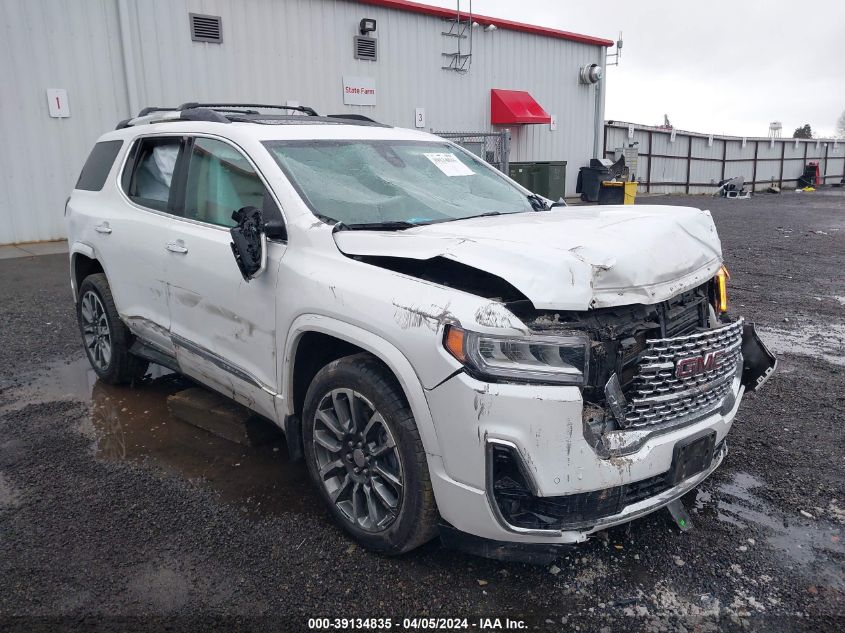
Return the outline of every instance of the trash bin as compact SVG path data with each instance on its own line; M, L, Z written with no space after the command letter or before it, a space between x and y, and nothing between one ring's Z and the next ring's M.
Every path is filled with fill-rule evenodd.
M624 203L625 193L625 183L617 181L601 181L597 200L599 205L620 205Z
M635 204L636 196L637 192L638 184L637 182L624 182L624 204L629 205Z
M590 167L584 167L580 168L576 185L576 193L581 193L581 199L585 201L594 202L598 201L602 181L607 181L610 177L610 167L613 163L607 159L590 159Z

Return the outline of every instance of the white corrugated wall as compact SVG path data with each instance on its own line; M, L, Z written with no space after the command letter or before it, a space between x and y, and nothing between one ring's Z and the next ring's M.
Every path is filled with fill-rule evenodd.
M0 243L56 239L64 236L63 212L64 202L94 141L127 112L126 86L123 77L116 5L114 0L57 1L35 0L3 0L0 4L0 82L3 87L0 103L0 137L4 149L0 153ZM59 119L48 117L46 88L68 89L71 118Z
M511 161L567 160L567 192L574 192L577 169L593 155L594 131L602 122L595 115L595 87L578 84L578 69L587 63L603 63L603 47L502 29L491 32L474 29L471 70L462 74L444 70L443 52L454 50L455 41L440 34L449 26L440 18L341 0L3 0L0 4L0 31L7 35L0 43L0 79L7 88L0 103L0 129L6 150L0 156L4 185L0 198L0 244L63 237L62 206L95 139L118 122L145 105L175 105L187 101L245 101L279 103L294 99L323 113L358 112L392 125L412 127L416 106L425 108L426 128L441 131L495 131L490 124L490 88L528 90L549 113L557 115L558 129L552 132L548 125L512 126ZM375 77L379 101L375 107L342 105L342 75ZM378 62L353 60L353 40L360 18L377 19ZM197 43L190 39L188 12L222 16L223 44ZM46 88L67 88L71 114L66 120L47 116ZM129 28L128 54L135 85L127 86L120 30L120 10Z

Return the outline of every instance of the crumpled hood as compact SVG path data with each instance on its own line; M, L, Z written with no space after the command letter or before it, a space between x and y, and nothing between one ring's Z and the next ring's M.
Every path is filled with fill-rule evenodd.
M537 309L585 310L590 308L638 303L654 304L700 284L715 275L721 263L721 244L709 212L687 207L648 205L625 206L561 207L551 211L476 218L422 226L400 231L338 231L333 235L338 248L347 255L402 257L421 260L443 257L489 272L506 280L528 297Z

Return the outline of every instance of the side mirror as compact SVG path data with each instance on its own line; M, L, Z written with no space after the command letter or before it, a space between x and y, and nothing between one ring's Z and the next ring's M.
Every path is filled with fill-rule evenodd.
M565 201L563 197L560 197L558 201L557 202L553 202L550 206L550 208L563 207L567 207L568 205Z
M266 240L265 227L261 210L255 207L249 206L233 212L232 219L238 224L230 229L232 240L230 245L237 264L244 280L248 282L262 273L266 267Z
M280 220L269 220L264 223L264 232L267 238L273 240L287 241L287 233L285 224Z

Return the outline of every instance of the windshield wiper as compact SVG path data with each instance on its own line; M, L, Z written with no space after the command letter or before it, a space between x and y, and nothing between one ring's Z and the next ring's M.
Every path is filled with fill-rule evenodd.
M448 220L444 220L444 222L453 222L469 220L484 217L496 216L505 215L515 215L526 211L500 212L502 211L491 211L476 215L468 216L460 218L452 218Z
M403 230L426 224L427 223L416 223L404 221L387 221L383 222L361 223L345 224L347 223L337 223L341 226L336 230L381 230L390 231Z
M531 204L532 208L536 211L544 211L549 210L549 208L544 200L538 196L534 194L530 194L526 196Z

